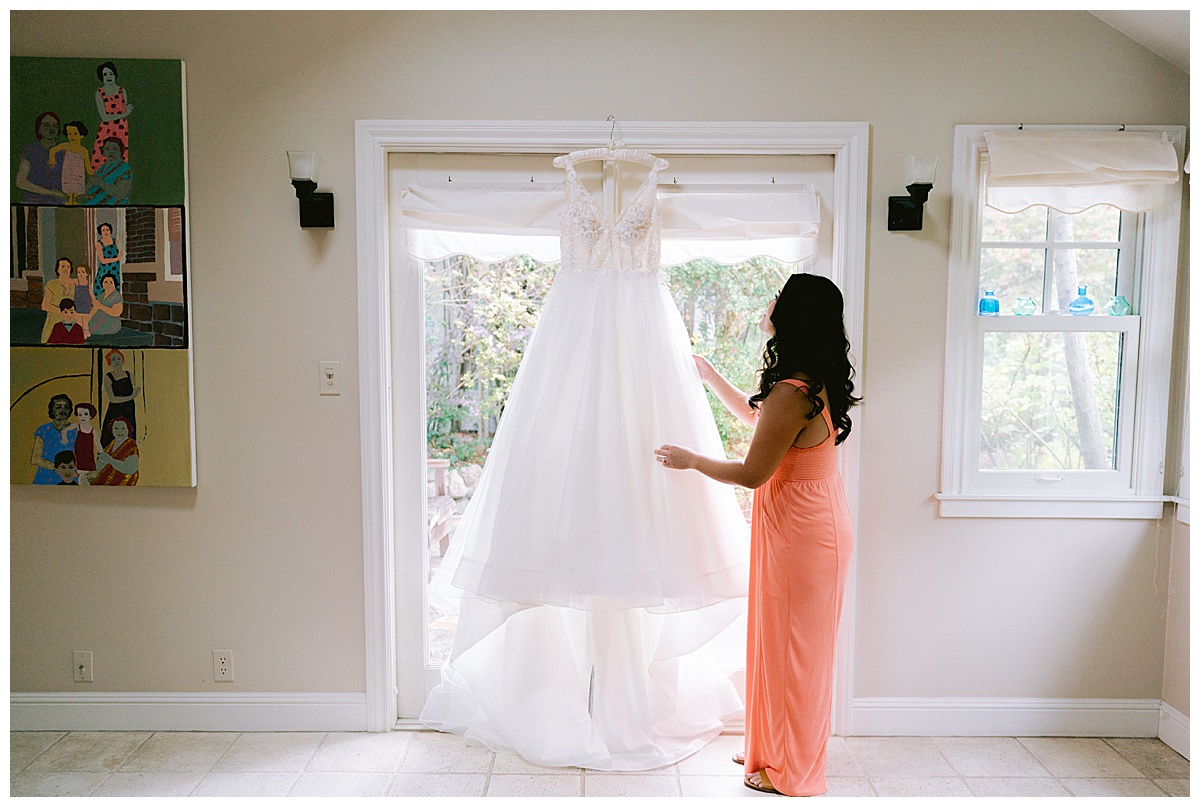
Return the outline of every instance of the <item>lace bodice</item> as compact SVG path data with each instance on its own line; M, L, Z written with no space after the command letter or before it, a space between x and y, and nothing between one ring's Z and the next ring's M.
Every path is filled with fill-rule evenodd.
M567 170L566 199L560 216L562 268L569 270L658 272L661 248L660 226L656 202L657 176L668 165L667 161L644 152L630 149L609 150L601 148L576 152L557 158L554 164ZM597 208L591 196L577 176L575 166L578 162L603 157L637 162L650 168L649 174L624 211L611 224Z

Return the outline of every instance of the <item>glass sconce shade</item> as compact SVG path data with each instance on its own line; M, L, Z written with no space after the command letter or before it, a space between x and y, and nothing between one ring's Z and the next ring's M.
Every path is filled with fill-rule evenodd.
M319 157L317 153L306 151L287 151L291 178L316 182L318 178L318 171Z
M936 166L938 161L938 157L919 157L910 155L905 159L906 185L917 184L934 184Z

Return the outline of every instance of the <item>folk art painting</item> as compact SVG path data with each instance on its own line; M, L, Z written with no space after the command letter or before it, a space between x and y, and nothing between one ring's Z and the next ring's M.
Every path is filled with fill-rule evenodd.
M172 60L122 59L11 58L10 100L11 185L10 326L10 477L13 484L69 486L194 486L196 482L187 228L185 83L183 62Z

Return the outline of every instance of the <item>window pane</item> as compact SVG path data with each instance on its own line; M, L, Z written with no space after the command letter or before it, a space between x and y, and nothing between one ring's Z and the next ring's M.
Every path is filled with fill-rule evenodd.
M1052 309L1065 309L1070 300L1077 296L1078 285L1087 286L1087 295L1094 303L1098 314L1103 313L1103 308L1111 296L1116 293L1119 249L1058 249L1053 252L1053 299L1058 305L1051 306Z
M1108 205L1097 205L1073 216L1074 221L1075 237L1076 241L1099 242L1117 242L1120 238L1120 231L1121 213L1119 209Z
M1033 207L1015 214L1004 213L984 205L982 238L983 242L1045 242L1047 230L1047 208L1043 206Z
M1027 249L985 248L981 250L980 271L980 290L994 289L1001 305L1000 312L1009 315L1018 296L1029 296L1040 305L1042 296L1045 261L1045 250Z
M1121 333L993 332L985 334L979 468L983 470L1046 470L1111 469L1117 467L1115 454Z

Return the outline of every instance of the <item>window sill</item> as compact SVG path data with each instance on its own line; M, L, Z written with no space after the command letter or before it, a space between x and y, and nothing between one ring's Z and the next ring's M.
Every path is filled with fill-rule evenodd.
M1157 496L1096 497L1037 497L1006 495L964 494L949 494L939 493L934 495L939 502L939 516L946 518L1008 518L1121 519L1158 520L1163 516L1163 506L1169 497Z
M1190 498L1185 498L1177 496L1171 496L1166 498L1176 504L1175 515L1175 519L1180 523L1190 525Z

